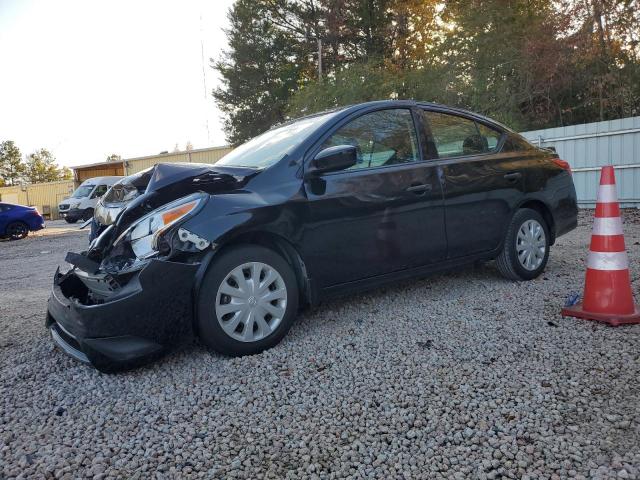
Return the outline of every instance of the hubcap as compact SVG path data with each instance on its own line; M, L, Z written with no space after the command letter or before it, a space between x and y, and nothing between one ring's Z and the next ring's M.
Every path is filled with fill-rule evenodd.
M520 264L526 269L530 271L536 270L542 263L546 252L546 239L544 229L540 223L535 220L531 219L522 224L518 232L516 239L516 250Z
M263 339L273 332L279 326L286 311L287 299L287 293L285 283L279 272L269 265L259 262L250 262L241 265L229 272L222 282L217 291L215 307L218 322L227 335L239 341L246 342L253 342Z

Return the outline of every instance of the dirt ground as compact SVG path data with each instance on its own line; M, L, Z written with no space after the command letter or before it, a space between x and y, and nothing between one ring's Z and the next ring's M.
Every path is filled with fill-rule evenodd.
M302 313L289 335L274 349L252 357L229 359L209 352L196 341L181 346L156 363L131 372L108 376L72 360L54 347L44 326L46 305L54 272L67 252L86 249L88 232L62 222L49 222L48 228L21 241L0 242L0 478L149 478L345 478L640 478L640 325L616 328L562 317L558 313L568 295L582 290L592 211L581 212L579 228L557 241L544 274L534 281L517 283L502 280L493 264L462 269L330 302ZM640 212L624 210L626 243L632 268L633 290L640 301Z

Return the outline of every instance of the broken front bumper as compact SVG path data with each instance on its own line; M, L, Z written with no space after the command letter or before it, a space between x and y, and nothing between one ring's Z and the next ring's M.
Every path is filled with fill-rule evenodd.
M159 356L192 328L193 309L192 290L196 272L200 264L188 264L157 260L152 260L139 271L127 274L125 286L119 287L119 276L107 280L98 278L75 268L64 274L57 271L54 278L53 290L48 302L46 326L50 329L53 340L61 349L78 360L91 364L100 371L109 372L136 367ZM89 277L89 281L82 282L79 276ZM96 290L87 287L93 282ZM92 295L100 289L100 296Z

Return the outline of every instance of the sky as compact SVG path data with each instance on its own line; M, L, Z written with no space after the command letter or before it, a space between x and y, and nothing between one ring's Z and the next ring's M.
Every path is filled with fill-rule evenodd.
M164 150L172 151L177 142L181 150L189 140L195 148L226 145L221 116L210 93L220 82L210 64L209 58L219 59L226 45L227 12L233 0L137 0L133 1L117 0L0 0L0 141L14 140L24 155L42 147L49 149L61 165L72 166L104 161L108 155L115 153L125 158L156 154ZM201 41L204 51L205 96Z

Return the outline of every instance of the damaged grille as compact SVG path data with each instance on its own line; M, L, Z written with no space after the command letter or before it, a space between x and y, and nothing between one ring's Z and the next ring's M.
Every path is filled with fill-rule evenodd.
M117 292L122 288L121 284L111 275L107 274L97 275L89 275L81 271L75 270L72 274L68 274L60 280L59 285L64 296L69 299L82 305L95 305L104 303L107 298Z

